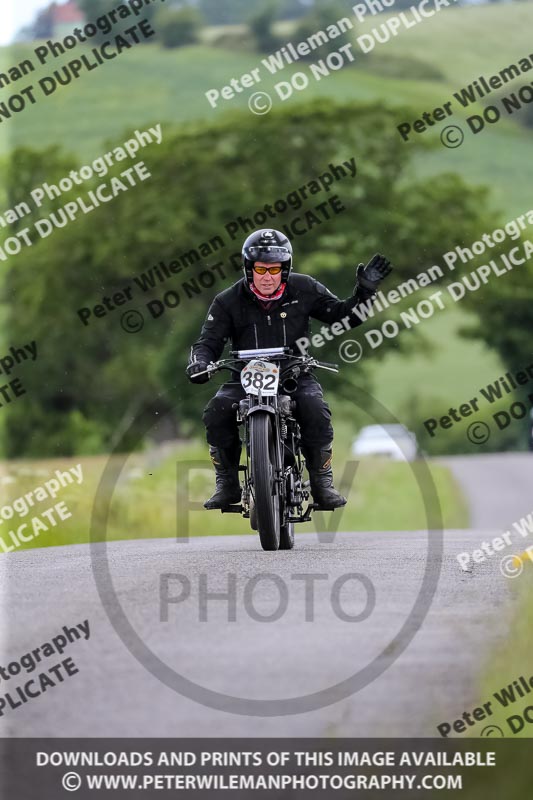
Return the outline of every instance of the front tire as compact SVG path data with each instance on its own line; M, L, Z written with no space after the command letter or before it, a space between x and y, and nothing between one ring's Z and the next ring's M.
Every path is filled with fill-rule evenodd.
M255 519L262 547L266 551L278 550L280 546L280 521L279 496L276 491L275 476L275 452L272 427L270 416L265 413L258 413L250 416L251 473L254 497Z

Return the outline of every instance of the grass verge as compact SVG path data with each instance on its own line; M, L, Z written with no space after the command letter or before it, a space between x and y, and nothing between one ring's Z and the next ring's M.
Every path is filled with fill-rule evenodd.
M205 445L199 443L176 446L175 450L163 457L160 450L128 456L111 502L107 535L102 524L97 540L114 540L207 535L251 534L248 521L235 514L230 515L204 511L200 504L212 492L213 476ZM332 530L411 530L427 528L423 501L411 465L366 458L358 464L352 487L348 491L349 503L345 510L330 514L315 515L315 522L297 527L297 531ZM3 465L0 477L6 490L4 505L45 483L57 469L65 470L81 462L84 476L82 485L71 484L62 489L55 500L45 499L29 510L27 515L0 522L0 535L5 543L13 544L8 532L59 502L64 500L72 517L54 526L48 521L48 527L18 549L85 543L90 540L90 525L96 491L108 459L103 456L55 461L14 462ZM446 467L430 463L430 471L435 484L446 527L463 527L467 525L467 511L462 495ZM344 466L341 448L335 469L339 482ZM191 510L186 507L195 502L199 510Z

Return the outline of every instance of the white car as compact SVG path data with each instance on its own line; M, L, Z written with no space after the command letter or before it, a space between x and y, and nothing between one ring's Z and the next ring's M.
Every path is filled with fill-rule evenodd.
M352 445L352 456L384 456L396 460L414 461L418 456L419 450L416 435L400 424L393 424L389 425L372 425L363 427Z

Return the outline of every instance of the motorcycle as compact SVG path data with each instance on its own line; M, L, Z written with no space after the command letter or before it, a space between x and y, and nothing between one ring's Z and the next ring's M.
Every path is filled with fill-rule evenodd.
M232 351L233 358L212 362L205 372L211 375L218 371L228 370L239 378L246 397L234 405L238 425L242 427L241 437L246 455L246 464L238 466L243 475L241 504L223 508L221 513L240 513L249 520L252 529L258 531L262 548L267 551L292 549L294 545L294 524L310 521L312 511L320 508L310 500L309 481L304 479L304 464L301 449L300 431L294 412L296 404L290 395L296 391L299 376L318 368L337 373L339 366L318 361L310 356L295 356L288 347Z

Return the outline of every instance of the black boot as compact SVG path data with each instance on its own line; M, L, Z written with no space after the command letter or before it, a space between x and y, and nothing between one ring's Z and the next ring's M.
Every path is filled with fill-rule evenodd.
M239 481L239 473L238 469L239 465L241 447L239 442L239 446L232 446L228 448L222 448L210 446L209 451L216 473L216 490L212 497L203 504L206 509L218 509L225 508L230 505L238 504L241 500L241 489Z
M310 479L311 491L315 504L324 510L332 510L343 506L347 503L347 499L340 494L333 486L333 475L331 466L332 454L332 446L331 444L318 450L308 451L304 453L307 467Z

